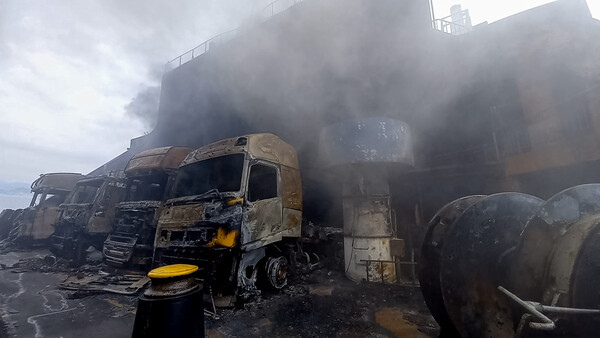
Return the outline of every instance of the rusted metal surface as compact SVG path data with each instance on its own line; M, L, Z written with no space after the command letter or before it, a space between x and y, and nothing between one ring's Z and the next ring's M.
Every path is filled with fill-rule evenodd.
M444 245L446 233L454 224L464 211L471 206L485 197L484 195L476 195L461 198L447 204L436 213L429 223L423 241L418 269L420 286L426 304L433 316L439 324L444 333L451 334L456 331L448 315L443 299L440 281L440 264L442 249Z
M440 262L441 288L445 306L449 316L460 335L464 337L499 336L514 336L511 308L507 298L497 292L497 286L508 282L508 269L512 263L510 252L517 246L520 234L528 220L532 218L536 211L544 201L534 196L517 193L501 193L486 197L467 208L451 227L447 229Z
M222 140L197 149L189 154L181 164L182 166L207 159L234 153L244 153L255 159L262 159L283 165L288 167L297 169L299 168L297 155L295 149L275 135L267 133L261 134L253 134Z
M598 308L600 303L600 279L598 275L600 268L600 233L600 226L596 225L592 231L590 231L577 256L577 261L574 274L573 274L570 286L571 290L570 295L570 302L572 306L584 308Z
M302 202L302 186L301 182L300 171L296 168L281 166L281 173L282 197L283 208L290 209L301 211L303 210Z
M579 223L580 221L600 213L600 184L588 184L570 188L559 193L547 200L525 228L515 255L519 257L512 272L513 278L517 283L510 285L517 295L525 299L536 300L543 300L545 290L542 286L546 277L546 269L551 260L551 256L556 244L563 241L570 227ZM570 278L568 270L563 272L564 278ZM588 223L587 231L592 230ZM579 237L579 242L584 238Z
M149 149L138 154L131 158L126 167L125 172L128 177L139 175L151 170L162 171L174 170L178 168L182 160L194 149L183 147L161 147L159 148Z
M570 188L557 194L544 203L538 212L527 225L523 232L520 244L516 252L518 259L512 272L513 280L510 286L519 297L549 306L557 306L567 308L597 309L600 302L600 292L597 287L600 268L600 262L598 258L600 223L600 184L589 184ZM592 335L600 324L600 316L570 316L562 319L561 329L573 335L586 336Z
M282 215L283 207L281 202L281 198L273 198L251 202L244 211L244 225L241 232L241 240L242 249L249 250L266 245L281 240L282 232L288 229L283 229L283 222Z
M48 192L55 191L63 191L68 192L72 191L76 183L84 177L81 173L49 173L47 174L42 174L37 180L32 183L31 188L32 192L40 192L44 191Z

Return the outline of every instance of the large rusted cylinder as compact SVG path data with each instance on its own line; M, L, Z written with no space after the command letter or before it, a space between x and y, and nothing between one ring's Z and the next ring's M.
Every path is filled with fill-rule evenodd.
M587 184L566 189L547 200L528 223L522 233L520 242L515 254L516 258L508 287L521 298L543 304L571 308L600 309L600 184ZM598 317L580 316L572 317L567 320L566 328L557 324L558 329L576 335L595 335L600 324Z
M435 319L439 323L442 336L454 336L458 334L448 314L444 304L440 282L440 265L441 255L446 233L455 223L465 210L485 197L484 195L477 195L460 198L447 204L436 213L429 223L425 234L422 246L418 268L420 288L427 306Z
M355 281L366 280L389 283L396 281L394 253L403 242L396 240L396 227L390 201L389 177L391 172L395 174L413 165L413 158L410 131L407 124L398 120L386 118L366 118L361 120L338 123L327 127L322 131L319 142L320 156L323 166L330 169L340 179L342 187L344 230L345 270L347 277Z
M456 328L462 337L490 337L510 336L514 334L512 325L499 325L498 323L511 323L512 317L508 300L497 292L497 286L507 282L508 270L512 263L509 253L518 243L520 233L529 219L533 216L543 200L530 195L518 193L501 193L488 196L466 209L452 227L448 229L441 255L440 270L442 293L447 311Z
M596 336L600 322L600 184L588 184L567 189L544 202L535 197L517 193L503 193L484 197L472 196L454 201L442 208L431 221L425 237L420 264L420 281L425 300L434 317L440 324L444 335L459 335L463 337L539 336L543 330L553 330L552 336Z
M488 336L514 336L513 314L508 300L497 292L496 288L507 281L509 269L514 258L509 253L517 246L520 234L526 223L534 214L543 201L536 197L519 193L501 193L488 196L471 196L451 202L440 210L429 224L422 250L422 258L420 262L420 280L427 305L447 336L477 337Z

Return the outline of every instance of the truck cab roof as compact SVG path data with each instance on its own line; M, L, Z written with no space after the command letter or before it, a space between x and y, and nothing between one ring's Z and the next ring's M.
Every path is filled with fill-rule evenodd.
M174 170L178 168L181 162L192 150L191 148L176 146L163 147L155 148L140 152L131 158L126 167L125 172L126 176L134 176L143 175L155 170L161 171Z
M183 166L211 158L238 153L248 153L252 159L263 159L292 168L298 169L299 165L297 155L295 149L275 135L270 133L263 133L259 134L251 134L227 139L215 142L197 149L188 154L186 158L181 162L181 166Z
M73 190L77 182L84 177L81 173L46 173L48 174L43 174L36 180L32 184L30 189L34 192L40 192L44 191L50 193L64 192L68 192Z

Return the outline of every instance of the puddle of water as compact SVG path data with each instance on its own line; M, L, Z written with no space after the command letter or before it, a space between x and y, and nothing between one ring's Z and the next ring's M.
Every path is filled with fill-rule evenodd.
M403 319L403 314L401 310L397 308L383 308L378 310L375 315L376 321L379 325L393 333L395 337L415 337L419 338L428 336L421 332L417 330L417 325L411 323Z

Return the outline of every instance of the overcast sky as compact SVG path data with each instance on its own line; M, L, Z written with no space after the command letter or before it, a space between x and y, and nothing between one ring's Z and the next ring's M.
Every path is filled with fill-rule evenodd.
M0 0L0 180L31 182L41 173L62 171L89 172L127 149L130 139L141 135L151 129L127 109L137 94L159 86L165 62L216 34L239 26L261 10L270 0L182 0L170 2L158 0L79 0L75 1L25 0ZM540 0L468 0L460 1L434 0L435 14L437 18L449 15L449 6L459 3L469 10L474 24L486 21L492 22L512 14L549 2ZM595 18L600 17L600 0L587 0Z

